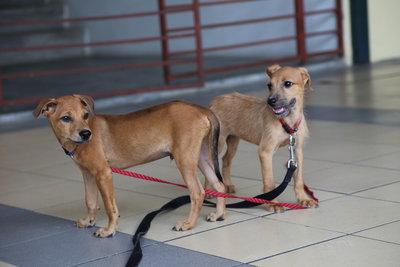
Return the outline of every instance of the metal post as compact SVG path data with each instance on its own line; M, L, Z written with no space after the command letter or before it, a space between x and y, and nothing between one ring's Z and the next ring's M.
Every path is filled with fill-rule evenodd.
M344 56L344 52L343 35L343 23L342 4L342 0L336 0L336 9L337 27L337 32L339 56Z
M0 74L0 107L4 106L5 102L4 104L4 91L3 84L4 80Z
M159 5L159 10L161 13L159 14L160 24L161 37L162 37L161 41L162 51L162 59L164 62L169 61L170 57L169 56L169 41L167 37L168 36L167 23L167 14L166 9L165 0L160 0L158 1ZM169 64L165 64L163 65L163 69L164 83L169 84L171 80L170 79L170 66Z
M202 44L201 24L200 17L200 9L199 0L193 0L194 25L196 42L196 57L198 72L198 79L200 86L204 86L205 82L204 61L203 49Z
M304 64L307 58L306 44L305 29L305 25L304 20L305 22L304 8L304 4L303 0L294 0L295 2L296 22L297 43L297 51L298 55L300 58L301 64Z

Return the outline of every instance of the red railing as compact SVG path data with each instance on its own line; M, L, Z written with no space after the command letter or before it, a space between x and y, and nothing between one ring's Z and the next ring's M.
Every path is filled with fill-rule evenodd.
M97 16L78 18L53 19L32 21L19 21L1 22L0 27L14 27L28 25L35 25L102 21L109 20L118 20L154 16L158 16L160 23L160 35L151 37L69 44L35 46L0 48L0 56L5 53L31 52L45 50L55 50L75 48L132 44L160 41L161 45L162 61L119 65L40 71L33 71L22 73L14 73L10 74L0 73L0 107L33 103L38 102L41 96L24 98L8 99L5 95L4 81L8 80L59 75L68 75L82 73L122 70L148 67L161 66L163 70L164 85L126 89L112 89L101 92L90 92L92 96L102 97L138 93L185 88L204 85L207 75L211 74L261 66L277 62L305 62L310 58L326 55L343 55L342 24L342 11L341 0L336 0L336 7L317 11L305 12L304 7L304 0L294 0L295 8L295 13L255 19L251 18L239 21L208 24L202 24L200 20L201 8L205 6L243 4L261 0L239 0L204 2L193 0L191 4L177 5L166 5L166 0L158 0L159 10L155 11L105 16ZM203 31L211 29L274 21L286 20L294 18L296 26L296 34L292 36L287 36L276 38L203 48ZM260 60L252 62L205 69L204 64L205 54L212 52L279 43L289 41L295 41L297 46L297 55L284 58ZM305 18L312 15L335 13L337 24L336 29L327 31L308 33L305 28ZM307 53L306 38L330 34L337 35L337 48L333 50L315 53ZM193 18L193 27L186 27L168 28L167 21L168 13L192 12ZM196 48L187 50L171 52L169 40L194 37ZM195 64L197 70L181 73L172 73L171 66L188 63ZM184 78L197 78L193 81L179 84L171 84L172 81ZM192 56L192 58L176 58Z

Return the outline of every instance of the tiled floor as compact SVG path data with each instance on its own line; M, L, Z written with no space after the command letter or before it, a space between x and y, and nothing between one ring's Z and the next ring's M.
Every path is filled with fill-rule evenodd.
M330 74L319 76L313 81L315 90L307 95L307 114L311 135L305 149L305 180L320 200L320 208L299 211L291 210L278 214L269 213L262 207L239 210L229 209L225 221L210 223L203 219L211 209L205 206L197 225L192 231L178 232L170 230L175 222L185 217L188 211L188 206L161 215L156 218L144 242L144 258L140 266L237 266L241 265L274 266L400 266L400 99L400 63L395 61L348 70L340 74ZM121 217L117 236L109 239L98 239L91 236L95 229L76 229L72 222L85 213L83 186L79 171L60 149L49 127L38 127L0 133L0 230L0 265L39 266L123 266L132 248L130 238L139 222L147 212L157 209L168 200L187 193L184 189L115 175L114 180ZM255 146L242 141L232 171L240 196L252 196L261 193L260 169ZM167 158L159 161L137 167L133 171L175 182L182 182L174 163ZM285 148L275 155L274 166L277 182L284 173L283 165L288 156ZM293 189L290 185L279 201L295 203ZM105 226L107 219L102 208L97 221L97 226ZM247 93L264 97L267 89L259 87ZM191 100L195 102L199 99L194 95Z

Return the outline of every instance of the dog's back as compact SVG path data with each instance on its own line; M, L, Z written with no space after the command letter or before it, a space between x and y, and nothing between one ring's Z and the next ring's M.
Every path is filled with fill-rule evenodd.
M265 116L270 116L267 106L266 100L251 96L245 95L238 93L233 93L231 94L221 95L217 97L210 103L209 107L216 115L220 121L222 135L234 135L249 142L257 144L260 142L261 134L263 131ZM257 117L253 115L257 113Z

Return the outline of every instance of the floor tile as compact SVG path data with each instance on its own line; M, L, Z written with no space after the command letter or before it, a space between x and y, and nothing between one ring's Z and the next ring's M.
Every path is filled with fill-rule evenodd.
M231 225L214 231L210 231L175 240L167 243L174 245L183 247L210 254L245 262L249 262L286 251L332 238L339 234L328 231L313 229L309 227L287 223L279 222L263 218L256 219Z
M122 219L136 214L154 210L159 208L162 205L169 200L164 198L127 191L117 190L115 192L117 205ZM71 198L69 201L59 202L61 203L36 209L39 212L45 214L69 219L74 221L84 216L87 212L84 196L83 184L81 191L82 193L81 198L75 200ZM99 201L100 209L95 223L100 226L106 226L108 222L108 218L105 211L103 201L99 195Z
M81 263L88 262L99 258L99 256L106 257L127 251L132 248L131 237L122 233L112 238L97 239L93 237L94 228L91 233L82 229L72 228L71 230L49 236L46 238L40 238L29 241L4 248L0 250L0 257L7 262L21 266L70 266L77 265ZM21 251L23 251L24 256L21 258ZM75 246L72 244L80 244Z
M295 195L292 185L289 185L283 193L278 197L278 201L282 203L287 203L298 204ZM340 194L311 189L316 197L320 201L319 205L324 205L325 201L344 196ZM263 216L272 214L268 211L267 211L264 205L259 206L250 208L240 209L231 209L236 211L258 216ZM254 186L252 187L246 188L236 193L236 195L250 197L255 196L261 193L262 188L259 186ZM231 203L238 202L238 200L231 199L226 202Z
M60 180L52 177L46 177L38 175L34 175L30 173L14 171L15 172L9 172L1 175L0 184L0 195L19 191L28 190L31 188L44 188L50 185L61 182Z
M325 160L332 161L340 163L346 163L357 162L369 159L375 157L384 156L394 152L398 151L398 147L394 147L389 145L383 145L371 144L367 146L363 143L357 143L350 141L342 140L340 141L327 138L313 138L311 142L306 146L304 150L305 160L309 159L320 160Z
M46 187L35 187L28 190L19 191L11 193L5 194L0 195L0 203L22 208L34 210L42 208L54 206L60 204L74 200L80 199L84 199L84 188L83 183L75 182L62 182L64 181L58 183L45 186Z
M390 201L399 202L400 204L400 194L399 196L400 188L400 183L398 182L396 183L384 186L379 186L375 188L368 190L355 194L355 195L363 197L377 199Z
M383 241L390 242L400 245L400 233L399 229L400 225L400 221L395 221L397 222L390 223L374 228L364 231L355 234L355 235L369 238Z
M69 158L65 156L64 161L57 163L52 164L51 166L47 166L39 169L31 170L28 172L38 175L48 176L78 181L82 182L83 181L82 174L78 166Z
M399 172L397 171L375 168L350 165L336 165L335 167L320 171L307 173L306 180L307 183L314 188L341 193L353 193L361 190L365 190L373 187L390 183L395 182L400 180Z
M314 266L324 266L328 267L345 266L359 267L372 266L382 266L393 267L397 266L400 259L400 247L397 245L352 236L348 236L321 243L291 251L269 258L251 263L261 267L266 266L270 267L293 266L303 267Z
M400 133L399 127L379 125L368 124L349 122L341 123L343 122L329 122L312 120L310 123L310 129L311 137L308 141L312 144L313 137L332 139L340 141L343 140L351 141L359 143L364 143L364 145L368 145L372 143L379 144L400 145L400 141L398 137Z
M18 212L12 211L13 214L0 218L0 225L2 229L2 234L0 238L0 247L3 248L17 244L26 242L30 240L38 239L48 235L58 234L69 230L73 228L72 222L54 217L42 215L28 210L18 209ZM2 209L5 214L10 213L6 209L15 209L15 208L2 205Z
M5 267L16 267L16 265L14 265L1 261L0 262L0 266Z
M299 210L292 210L289 212L274 214L267 218L290 222L302 225L344 233L351 233L362 230L381 225L387 222L391 222L400 219L400 203L395 203L383 201L347 196L324 201L317 209Z
M381 168L400 170L400 166L398 163L398 159L400 156L400 152L396 152L392 153L389 153L385 155L381 155L381 156L378 155L370 159L364 160L356 163L359 165L366 166L371 166Z
M248 220L253 218L256 216L241 213L230 210L227 211L224 221L211 222L207 222L205 218L209 213L214 211L216 209L203 206L195 227L188 231L179 232L172 229L178 221L185 220L189 213L189 205L186 205L176 210L165 212L156 217L153 222L150 230L145 237L154 240L161 241L165 241L192 235L198 233L215 229L228 225ZM161 207L161 205L158 207L140 214L136 214L132 216L122 218L118 228L121 232L132 234L141 221L148 212L155 210Z

